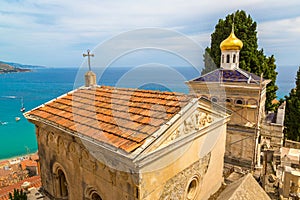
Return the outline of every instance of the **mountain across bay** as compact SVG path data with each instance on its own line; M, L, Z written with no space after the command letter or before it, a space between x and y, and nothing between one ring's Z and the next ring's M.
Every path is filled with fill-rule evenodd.
M31 69L40 68L45 68L42 66L26 65L21 64L17 63L9 62L0 61L0 74L4 73L21 72L29 72L33 70Z

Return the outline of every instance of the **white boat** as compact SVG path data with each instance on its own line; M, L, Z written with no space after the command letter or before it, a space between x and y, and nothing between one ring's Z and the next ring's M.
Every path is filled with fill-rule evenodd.
M15 117L16 122L18 122L20 119L20 117Z
M19 110L22 112L25 112L25 107L23 107Z
M4 122L0 121L1 126L2 125L4 125L8 124L8 122Z
M23 101L23 97L21 97L21 107L20 111L23 112L25 112L24 102Z

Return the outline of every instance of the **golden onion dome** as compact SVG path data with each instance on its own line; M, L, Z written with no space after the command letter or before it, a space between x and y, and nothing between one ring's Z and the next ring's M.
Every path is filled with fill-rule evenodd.
M235 36L233 29L232 30L232 31L230 35L224 40L222 41L220 45L220 49L223 51L224 50L241 50L241 49L243 46L243 42Z

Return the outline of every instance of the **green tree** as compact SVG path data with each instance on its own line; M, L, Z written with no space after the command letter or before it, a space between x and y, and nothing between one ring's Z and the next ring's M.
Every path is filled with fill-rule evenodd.
M299 122L300 116L300 67L298 68L296 79L296 88L292 89L288 96L284 97L286 98L286 103L285 128L285 134L286 138L292 140L296 141L300 141L300 120Z
M10 192L9 195L9 199L12 200L27 200L27 194L24 192L23 192L22 188L21 190L17 189L14 189L14 193L13 196Z
M257 24L252 19L250 15L247 15L245 11L237 11L234 13L226 16L225 20L220 19L218 23L215 27L215 31L211 35L211 46L206 48L204 58L204 62L205 68L201 71L202 75L207 73L215 68L220 66L220 55L221 57L220 43L228 37L231 31L234 22L234 30L235 34L243 43L243 47L240 52L240 62L239 67L247 71L255 74L259 76L263 73L264 78L272 80L272 82L268 84L267 89L267 97L265 107L267 111L274 110L275 106L271 103L276 97L276 92L278 88L275 83L277 74L276 69L275 59L273 55L268 57L264 54L263 49L259 50L258 48L257 35Z
M203 56L204 58L205 64L205 68L203 68L203 70L201 72L202 75L210 72L218 68L213 59L210 55L211 54L210 52L210 48L207 47L205 50L205 52Z

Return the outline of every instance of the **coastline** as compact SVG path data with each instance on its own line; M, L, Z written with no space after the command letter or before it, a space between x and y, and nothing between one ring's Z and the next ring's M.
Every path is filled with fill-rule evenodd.
M16 160L21 160L25 158L28 158L34 155L37 155L38 153L38 151L35 151L37 152L26 154L28 153L20 155L7 158L2 158L0 159L0 163L2 162L9 161L7 162L11 161Z

